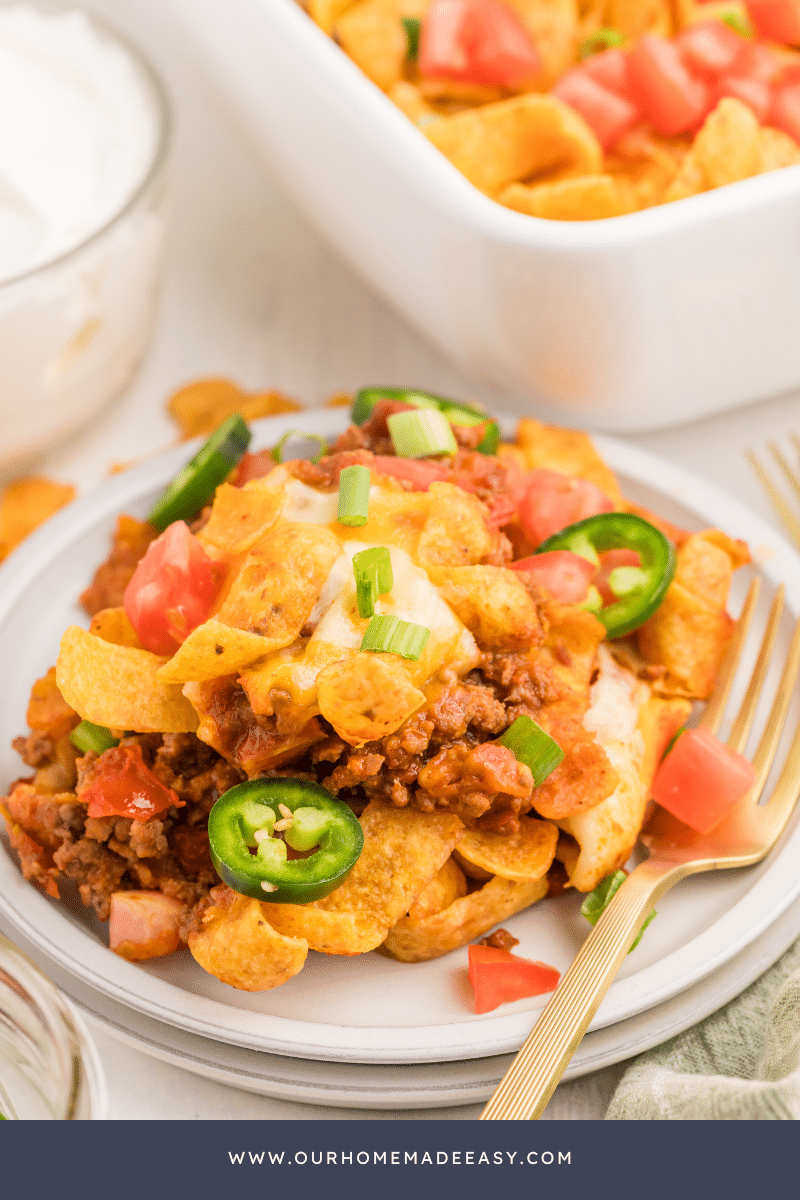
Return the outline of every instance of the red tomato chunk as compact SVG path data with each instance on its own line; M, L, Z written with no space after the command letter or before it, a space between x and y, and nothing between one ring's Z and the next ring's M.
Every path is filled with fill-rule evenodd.
M634 92L644 114L661 133L669 136L696 130L701 124L710 107L711 98L707 84L688 69L676 44L654 35L646 34L642 38L629 55L629 65Z
M88 817L93 818L111 816L127 817L144 823L170 807L181 807L185 804L174 791L163 784L153 773L143 760L141 747L137 745L115 747L104 752L93 764L78 791L78 799L88 804Z
M552 90L553 94L577 111L592 129L604 150L608 150L636 123L640 115L638 108L628 100L608 89L579 67L565 74Z
M685 62L690 69L702 74L717 75L723 73L731 73L737 62L745 56L747 48L747 42L724 22L712 19L693 24L683 31L676 40Z
M595 566L585 558L569 551L559 550L536 555L510 563L511 568L525 575L563 604L579 604L587 598L589 584L595 573Z
M613 510L613 503L597 486L586 480L569 476L543 468L537 468L528 474L527 487L519 503L519 517L524 533L531 543L536 546L564 528L588 517Z
M175 952L181 943L179 932L179 921L185 906L178 900L160 892L146 891L114 892L110 898L109 942L111 950L129 961L141 961Z
M486 84L512 85L531 78L541 71L541 60L528 30L515 11L499 0L433 0L422 25L418 62L420 72L424 77L449 79Z
M773 41L794 44L800 43L800 0L747 0L747 8L756 31L762 37Z
M770 116L770 123L796 140L800 143L800 81L779 90L776 95Z
M269 474L277 465L272 456L272 450L263 450L251 454L247 451L241 459L237 469L234 481L235 485L239 487L252 480L262 478Z
M490 1012L502 1004L552 991L557 987L561 973L545 963L520 958L509 951L483 945L468 945L469 975L474 994L476 1014Z
M718 825L737 802L742 799L757 780L755 769L749 761L720 742L704 728L684 731L661 764L655 778L652 795L656 802L678 819L700 834L708 834Z
M766 123L769 116L773 101L772 92L768 83L761 79L741 77L725 77L717 83L714 92L716 102L726 97L731 97L739 100L748 105L758 119L760 123Z
M627 53L617 48L612 48L590 57L581 64L581 70L605 88L633 103L633 97Z
M158 538L152 542L140 562L124 593L124 608L143 647L153 653L172 655L192 630L208 618L217 586L216 568L184 521L176 521Z
M433 482L446 481L450 475L449 468L437 462L407 459L399 457L376 455L369 464L378 473L399 479L410 484L414 491L426 491Z

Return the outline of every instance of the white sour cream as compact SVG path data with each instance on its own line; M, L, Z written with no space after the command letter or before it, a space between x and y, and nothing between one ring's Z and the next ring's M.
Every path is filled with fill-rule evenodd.
M138 65L119 44L102 35L83 12L48 13L22 4L0 8L0 110L8 119L0 121L0 283L62 256L103 227L119 212L143 179L154 156L158 134L158 113Z

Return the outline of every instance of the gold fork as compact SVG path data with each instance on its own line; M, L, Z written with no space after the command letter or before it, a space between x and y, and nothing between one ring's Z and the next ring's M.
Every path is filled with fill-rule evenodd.
M800 550L800 518L793 510L757 456L751 451L746 451L747 458L768 496L782 524L796 547ZM776 442L770 441L767 446L773 458L794 494L796 499L800 501L800 473L789 462ZM791 434L789 438L800 456L800 438L795 434Z
M800 793L800 724L795 734L767 806L758 805L777 752L800 669L800 621L796 623L780 682L753 761L757 776L755 785L710 835L701 836L659 808L641 835L650 856L630 874L592 930L482 1114L481 1120L531 1120L541 1115L653 904L681 879L700 872L741 867L759 862L773 847L786 826ZM743 753L752 727L783 610L783 587L776 592L752 675L726 744ZM714 734L719 730L757 601L759 579L752 583L713 696L706 707L701 724Z

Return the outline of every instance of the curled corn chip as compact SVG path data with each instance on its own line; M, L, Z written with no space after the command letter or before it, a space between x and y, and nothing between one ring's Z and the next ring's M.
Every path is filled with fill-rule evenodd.
M58 687L66 702L84 719L109 728L146 732L194 732L198 726L197 715L178 685L160 681L158 670L166 660L145 650L113 644L76 626L70 626L63 635L56 668Z
M741 101L730 97L723 98L705 121L673 182L666 192L665 200L670 201L684 198L756 175L762 169L759 153L759 123L751 109Z
M123 607L114 607L99 610L92 618L89 631L92 635L112 644L142 649L137 635Z
M240 488L224 483L217 488L208 521L198 533L198 540L210 557L219 558L231 558L248 550L273 527L279 516L285 497L284 489L265 486L262 480L252 480Z
M450 856L430 882L419 895L411 906L408 915L413 919L423 918L441 911L458 899L467 894L467 883L465 875L455 858Z
M16 480L6 486L0 496L0 562L4 559L19 543L57 511L71 501L75 495L75 488L70 485L63 484L41 477L30 477Z
M213 888L210 897L213 902L202 914L200 928L189 934L188 942L191 953L202 968L231 986L244 991L264 991L280 986L303 968L309 946L303 939L285 936L272 928L259 901L237 895L225 886Z
M410 682L406 673L393 655L359 653L325 667L317 677L317 694L320 711L343 739L353 745L379 739L394 732L418 709L425 703L425 695Z
M260 393L246 393L230 380L222 378L208 378L194 381L177 390L167 401L167 410L179 427L183 440L203 434L210 434L228 417L238 411L246 421L287 412L299 411L301 407L297 402L275 391Z
M433 959L465 945L516 913L536 902L547 894L548 886L546 879L522 882L493 877L480 888L456 900L440 912L423 917L405 916L391 928L384 943L387 951L394 957L404 962L418 962Z
M368 77L381 88L385 90L401 79L408 50L407 36L392 0L362 0L353 7L349 7L336 21L336 32L340 43L346 52Z
M490 873L508 879L522 881L538 880L546 874L553 860L558 839L558 828L550 822L524 816L519 819L518 832L509 835L472 828L466 829L457 847L460 857Z
M633 211L637 206L634 189L626 185L626 181L607 175L587 175L528 186L518 183L512 183L498 194L497 198L500 203L516 211L544 219L571 221L598 220L617 216Z
M396 808L373 800L363 812L360 819L364 833L364 848L353 869L338 889L317 903L318 907L330 912L351 912L368 916L388 929L409 910L410 905L448 859L464 828L459 818L442 812L424 813L412 808Z
M492 196L507 184L553 169L574 175L599 174L602 164L602 150L593 132L577 112L554 96L532 93L443 118L423 128L424 133L476 187Z
M265 908L271 926L285 936L306 940L310 949L326 954L349 956L368 952L377 948L386 937L386 927L365 913L341 912L331 912L320 909L316 904L299 905L266 903Z

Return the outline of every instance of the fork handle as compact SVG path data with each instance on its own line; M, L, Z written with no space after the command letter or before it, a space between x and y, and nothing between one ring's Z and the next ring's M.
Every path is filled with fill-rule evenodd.
M532 1031L484 1109L480 1120L534 1120L540 1117L626 955L654 901L678 881L682 873L673 863L649 859L635 869L620 888L591 932L537 1021Z

